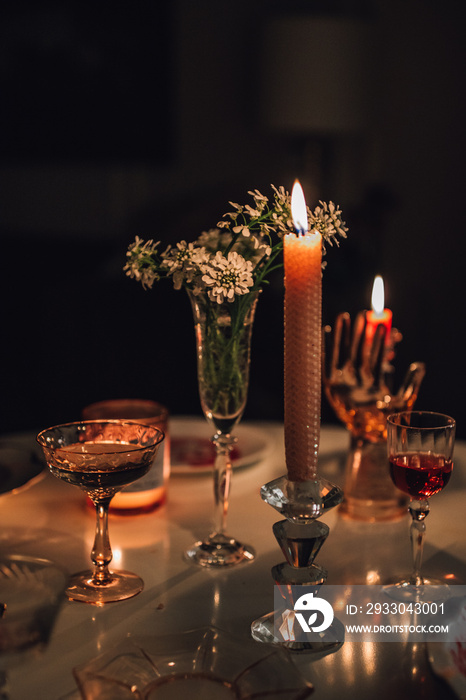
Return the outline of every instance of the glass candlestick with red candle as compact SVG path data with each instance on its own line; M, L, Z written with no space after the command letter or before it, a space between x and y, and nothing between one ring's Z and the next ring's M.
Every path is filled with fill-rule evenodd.
M344 501L338 513L350 519L373 522L397 520L407 514L407 499L394 487L389 475L386 457L386 420L389 413L413 409L425 371L424 362L412 362L400 387L395 391L393 373L394 341L402 337L395 328L391 333L391 312L385 316L390 328L384 327L380 314L375 324L373 314L367 323L368 312L364 311L357 316L353 325L347 312L338 314L333 329L326 325L324 332L323 372L322 376L325 394L335 413L349 431L351 438L344 478Z

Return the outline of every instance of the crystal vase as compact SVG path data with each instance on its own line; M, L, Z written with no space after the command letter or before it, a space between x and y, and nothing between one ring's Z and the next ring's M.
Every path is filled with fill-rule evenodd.
M214 467L214 493L216 512L216 521L212 532L205 540L195 543L186 553L187 558L196 564L207 567L224 567L234 565L254 559L254 550L226 534L226 526L232 470L231 451L236 441L232 434L244 411L247 399L250 359L250 346L255 310L259 292L254 292L237 297L231 302L218 303L209 299L207 294L188 292L193 310L197 353L198 383L202 410L207 420L216 431L212 439L216 449L216 457Z

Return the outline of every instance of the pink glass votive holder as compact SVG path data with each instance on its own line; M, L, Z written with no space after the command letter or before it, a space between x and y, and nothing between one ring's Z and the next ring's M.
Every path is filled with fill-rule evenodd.
M150 512L161 506L166 501L168 481L170 474L170 441L168 425L169 413L166 407L155 401L142 399L115 399L102 401L88 405L82 411L82 419L87 420L112 419L132 420L155 427L164 432L165 438L159 448L152 467L145 476L126 487L114 496L110 505L110 512L121 514L130 514Z

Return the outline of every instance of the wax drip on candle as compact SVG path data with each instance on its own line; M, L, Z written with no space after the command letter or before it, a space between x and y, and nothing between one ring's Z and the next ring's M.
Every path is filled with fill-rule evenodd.
M285 448L288 477L289 481L303 481L315 479L317 474L317 462L320 434L321 392L321 322L322 310L321 234L317 232L307 232L307 211L303 193L299 183L295 183L292 195L292 211L295 227L299 235L289 234L284 237L285 293Z

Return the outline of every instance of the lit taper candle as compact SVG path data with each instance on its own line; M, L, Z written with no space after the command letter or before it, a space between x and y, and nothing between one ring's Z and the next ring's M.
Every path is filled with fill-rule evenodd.
M392 311L384 306L385 299L383 278L378 274L374 280L371 300L372 310L366 312L366 342L369 347L372 342L378 326L383 325L386 329L385 342L387 346L390 341L390 333L392 325Z
M320 433L321 407L321 348L322 280L321 260L322 256L322 238L319 232L309 231L306 204L302 188L296 180L292 192L291 204L293 220L297 233L284 235L285 300L285 447L288 476L289 481L300 482L316 478Z

